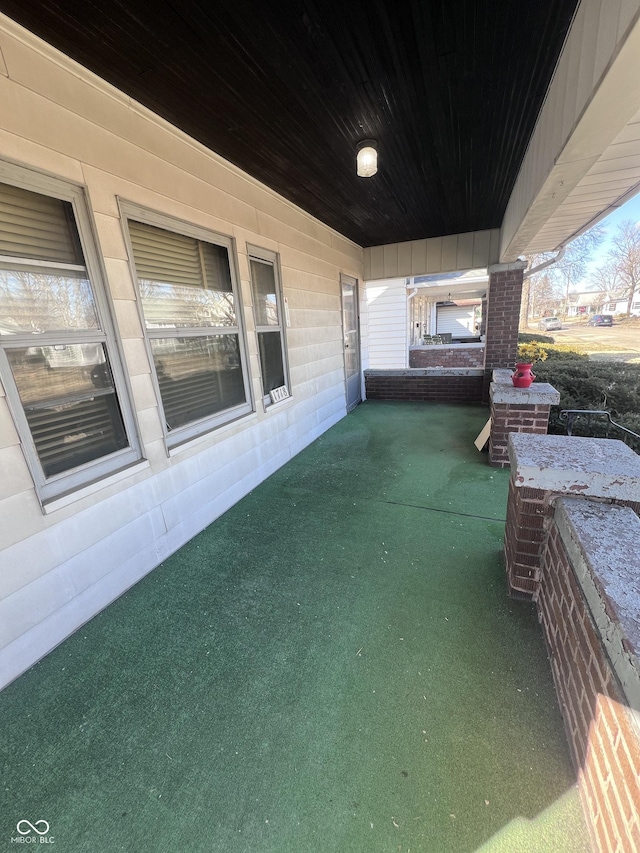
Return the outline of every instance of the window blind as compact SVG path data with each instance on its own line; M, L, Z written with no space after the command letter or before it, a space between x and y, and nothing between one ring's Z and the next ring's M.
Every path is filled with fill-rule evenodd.
M70 202L35 193L9 184L0 184L0 255L80 265L84 263Z
M129 220L129 230L135 261L137 275L139 280L183 286L188 285L203 288L203 278L197 241L193 238L135 221Z
M226 248L201 241L189 236L159 228L129 219L129 230L138 278L145 281L182 286L189 286L231 293L232 289L228 256Z
M26 407L25 412L45 475L52 476L126 447L127 443L116 399L114 393L104 393L71 403L55 406L34 408Z

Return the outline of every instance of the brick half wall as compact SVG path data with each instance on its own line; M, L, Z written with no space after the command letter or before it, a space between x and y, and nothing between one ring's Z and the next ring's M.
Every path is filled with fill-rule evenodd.
M365 371L365 391L367 399L420 401L458 403L473 403L481 401L483 386L483 370L463 369L440 370L428 369L376 370Z
M484 346L480 345L465 346L461 345L446 346L435 345L431 346L409 348L409 368L443 367L484 368Z
M640 846L640 663L637 656L640 625L635 620L640 603L639 562L635 545L640 534L640 521L630 509L576 499L557 500L543 554L538 612L546 640L556 690L577 775L582 802L595 850L599 853L638 853ZM632 546L632 567L626 559L617 570L608 555L611 534L619 545Z

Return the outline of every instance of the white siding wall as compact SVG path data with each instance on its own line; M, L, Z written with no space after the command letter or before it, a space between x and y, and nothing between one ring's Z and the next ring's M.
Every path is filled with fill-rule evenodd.
M376 246L364 248L364 275L367 280L379 280L445 272L461 272L473 269L484 268L499 261L500 229L493 229Z
M32 483L1 385L0 395L0 687L10 681L182 545L345 414L345 393L339 279L342 271L362 281L362 250L179 132L0 15L0 157L86 185L130 382L146 460L131 470L59 502L44 514ZM292 323L287 332L293 398L265 412L259 402L255 413L194 441L167 456L119 216L118 197L236 238L254 395L260 401L261 395L247 256L247 242L280 253L284 289Z
M408 342L407 338L408 318L406 280L403 278L383 281L368 282L366 286L366 298L368 322L368 366L372 369L405 368L408 364Z

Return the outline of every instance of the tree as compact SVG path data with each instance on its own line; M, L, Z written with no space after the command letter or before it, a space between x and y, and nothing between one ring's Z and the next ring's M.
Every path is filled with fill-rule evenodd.
M612 240L612 246L608 254L608 259L612 270L615 274L615 279L623 289L624 294L627 300L627 316L630 315L634 296L640 289L640 223L635 223L630 220L625 220L620 223Z
M578 237L567 245L563 258L555 265L549 268L550 275L561 289L563 301L563 312L566 317L569 310L569 295L571 287L576 284L582 279L594 251L604 238L604 228L596 226Z
M533 290L531 303L534 316L550 316L555 314L558 306L559 301L557 288L548 270L545 270L533 278L536 279Z
M559 300L559 295L554 282L549 273L551 268L547 268L524 279L521 304L520 327L525 328L529 327L529 320L534 317L555 313ZM539 253L527 257L528 265L528 270L534 269L553 257L553 253Z
M566 317L569 307L569 293L572 286L580 281L584 275L593 253L604 237L604 230L600 227L596 226L569 243L562 258L556 263L524 280L521 310L521 326L528 327L530 317L563 312ZM548 260L554 258L554 253L541 253L527 257L529 269L533 269Z

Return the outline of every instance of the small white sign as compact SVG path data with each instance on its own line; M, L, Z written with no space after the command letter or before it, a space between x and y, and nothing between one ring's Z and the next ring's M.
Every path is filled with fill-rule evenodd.
M286 386L281 386L270 391L270 397L272 404L283 400L290 396L288 390Z

